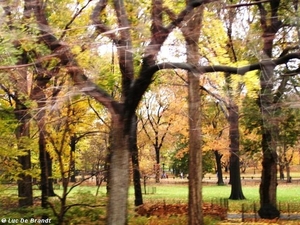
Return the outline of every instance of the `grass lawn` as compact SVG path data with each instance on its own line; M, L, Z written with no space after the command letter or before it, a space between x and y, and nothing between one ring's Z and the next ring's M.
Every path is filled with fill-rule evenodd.
M175 185L169 184L151 184L148 188L155 187L156 189L156 194L148 194L143 196L144 202L153 203L160 202L164 201L168 203L174 203L187 202L188 190L187 185L179 184ZM299 196L300 186L291 184L286 185L284 184L278 186L277 191L277 198L278 202L282 204L289 203L296 203L300 204L300 194ZM222 186L210 185L205 185L203 188L203 199L205 202L209 202L223 198L227 200L230 195L231 191L231 186L229 185ZM246 200L229 200L229 210L237 210L237 205L239 209L242 203L248 203L259 202L259 186L258 185L254 186L244 186L242 187L244 195L246 198ZM130 191L129 201L133 202L134 195L133 188L131 186Z
M152 183L147 186L150 191L154 190L153 187L155 187L155 193L143 195L144 203L187 203L188 193L188 184L176 184L164 183L156 184ZM134 210L134 190L131 185L129 192L129 202L130 214L129 224L136 225L149 225L153 224L157 225L161 224L166 225L175 225L186 224L186 218L185 216L178 218L169 218L165 219L161 218L157 218L135 217ZM299 192L300 186L295 184L283 184L279 183L277 191L277 197L280 209L284 209L285 204L289 203L298 204L297 209L299 212L300 206L300 197ZM256 202L258 208L259 206L259 185L248 185L243 187L243 192L247 200L229 200L229 212L240 212L242 204L250 205ZM230 195L231 189L230 185L221 186L211 185L204 185L203 190L203 196L204 202L212 202L217 203L221 199L227 199ZM75 188L70 197L75 201L83 201L84 199L89 200L93 199L97 189L95 186L80 186ZM3 188L0 192L0 197L2 200L6 196L16 197L17 193L17 188L10 188L5 190ZM100 186L98 203L103 201L105 205L106 186ZM215 221L210 218L206 218L207 222L204 224L219 224L221 221ZM80 211L75 210L68 216L71 218ZM35 190L34 196L39 196L40 194L38 190ZM285 225L290 224L300 224L300 222L294 223L287 222ZM103 209L102 218L105 216L105 206ZM95 216L99 215L99 212L94 212ZM62 190L55 190L59 194ZM1 209L1 203L0 205L0 211Z

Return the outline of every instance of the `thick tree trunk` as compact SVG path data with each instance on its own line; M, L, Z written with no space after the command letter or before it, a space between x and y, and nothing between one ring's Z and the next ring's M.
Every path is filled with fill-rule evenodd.
M272 219L280 216L280 213L277 209L276 203L277 180L277 156L275 142L276 142L275 138L276 126L272 121L274 110L274 97L273 93L274 75L274 64L269 61L272 59L273 41L277 32L283 23L278 18L278 11L280 3L280 0L274 0L270 2L270 16L267 16L267 11L263 4L258 4L261 19L260 21L263 32L262 36L263 40L262 63L261 67L262 67L260 78L260 84L261 88L259 105L262 118L262 144L263 159L262 162L262 178L260 186L260 205L259 214L261 218Z
M223 176L222 172L221 159L223 155L224 154L220 154L217 150L214 150L215 157L216 161L217 169L217 184L220 186L224 185Z
M273 96L272 92L273 86L272 78L273 80L274 65L270 65L263 66L263 71L260 79L261 85L260 104L260 108L262 116L262 149L263 153L262 170L262 178L260 186L260 201L261 207L259 211L260 216L263 218L273 219L274 218L279 217L280 214L276 207L277 201L276 202L277 179L277 156L274 137L275 128L272 122L272 114Z
M112 115L112 134L111 159L109 175L110 190L109 195L107 209L107 225L123 225L127 224L127 208L128 203L127 200L128 196L129 180L129 157L130 155L128 147L128 138L125 133L124 121L120 115Z
M228 120L230 125L229 135L230 139L230 176L231 190L231 194L229 198L230 199L234 200L245 199L245 197L243 194L241 182L240 169L239 147L239 123L238 125L239 118L238 111L238 107L235 103L231 102L228 108L229 116Z
M198 77L194 76L194 74L188 73L189 83L188 87L189 91L188 101L189 107L189 199L188 207L189 209L188 215L189 219L189 225L198 225L203 224L202 199L202 167L201 132L200 107L199 79Z
M198 225L203 224L202 195L202 150L201 146L202 142L201 133L201 101L199 89L199 76L188 71L188 95L189 141L189 189L188 200L189 198L188 207L188 225ZM187 62L193 65L198 65L200 57L198 50L198 43L202 21L203 6L196 9L186 18L187 22L187 26L182 28L183 33L186 42Z

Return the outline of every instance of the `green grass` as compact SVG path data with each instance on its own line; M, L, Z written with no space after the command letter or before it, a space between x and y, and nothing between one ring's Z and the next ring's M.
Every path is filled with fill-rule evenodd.
M187 202L188 198L188 189L187 185L183 185L159 184L152 184L148 186L156 186L156 194L148 194L143 196L144 202L151 203L163 202L172 203L182 203ZM227 199L229 198L231 191L231 186L229 185L221 186L212 185L208 186L203 186L203 202L215 202L222 198ZM296 203L300 204L299 186L295 185L279 185L277 189L277 197L278 203L282 204L291 203ZM247 198L244 200L229 200L229 210L236 211L240 210L242 204L251 204L254 202L259 203L259 185L255 186L244 186L242 187L244 195ZM133 188L131 186L130 191L129 201L132 202L134 201Z
M187 202L188 196L188 188L187 184L151 184L147 186L151 191L154 186L156 189L156 193L143 195L144 202L159 202L163 201L170 202ZM291 184L288 185L284 184L279 184L277 188L277 198L278 202L300 203L299 186ZM231 192L231 186L229 185L220 186L214 185L204 185L203 190L203 199L205 202L209 202L213 199L228 198ZM254 186L243 186L242 189L247 201L259 201L259 186L258 185ZM78 193L82 193L89 192L92 194L96 194L97 187L93 186L79 186L71 193L70 197L75 197ZM17 195L17 191L16 187L12 187L8 189L1 189L0 195L5 196L10 195L12 196ZM129 190L129 201L133 203L134 197L134 189L132 185ZM105 196L106 190L106 186L100 186L99 196ZM34 193L34 196L39 196L40 192L36 190ZM59 194L62 190L54 190ZM142 189L144 193L144 189L142 188Z
M147 186L152 190L152 186L156 188L156 193L152 194L143 195L144 203L156 203L160 202L173 203L187 203L188 199L188 184L163 184L165 183L156 184L152 183ZM135 217L134 210L134 190L131 185L129 192L130 224L135 225L141 224L142 225L161 224L166 225L170 224L175 225L186 224L186 217L176 218L168 218L168 220L159 219L160 222L155 218ZM279 183L277 190L277 198L281 209L284 209L287 203L298 203L297 211L300 207L300 203L299 186L292 184L283 184ZM92 186L80 186L75 188L70 197L73 202L89 200L95 200L99 203L103 202L105 205L106 186L100 186L98 202L94 196L98 187ZM259 207L259 185L254 185L250 186L243 186L243 192L247 200L229 200L229 212L240 212L242 203L249 206L250 211L252 203L256 202L257 207ZM204 202L211 202L218 203L219 199L228 199L231 192L231 186L229 185L220 186L214 185L204 185L203 190L203 198ZM17 190L15 186L8 189L2 189L0 193L0 201L5 199L8 204L13 198L16 202ZM80 212L85 213L85 210L78 208L74 208L68 214L66 218L74 220L74 218L83 222L84 218L79 216ZM98 211L95 208L93 216L96 218L99 214L103 219L105 216L105 207ZM9 215L17 216L19 212L13 209L9 214L9 210L2 209ZM218 223L209 218L205 218L209 221L205 224L216 224ZM36 196L41 195L37 189L34 194ZM59 194L62 190L55 190ZM19 215L23 215L21 211ZM0 206L0 210L3 203Z

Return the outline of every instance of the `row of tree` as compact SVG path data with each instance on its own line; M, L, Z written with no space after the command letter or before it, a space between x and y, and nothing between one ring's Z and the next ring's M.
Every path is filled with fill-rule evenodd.
M260 217L273 218L279 215L276 205L278 150L284 152L284 162L290 161L286 152L297 144L299 131L296 125L299 121L299 115L296 110L299 98L298 52L299 32L298 1L276 0L231 1L221 2L210 0L169 2L160 0L145 2L115 0L81 1L66 0L62 1L25 0L19 2L1 1L1 67L1 130L3 134L0 151L4 170L10 172L12 167L17 169L13 175L18 179L19 206L32 206L32 181L38 173L42 196L42 207L51 207L62 225L64 215L70 207L67 203L67 196L80 182L70 187L70 177L75 182L76 159L95 160L90 171L93 177L107 170L108 184L107 224L127 224L127 199L132 167L136 206L142 203L140 158L150 144L155 151L155 168L161 164L162 149L171 149L180 146L181 152L177 155L188 156L189 192L189 224L203 224L202 203L202 150L214 150L217 159L221 158L219 142L226 136L222 149L229 145L232 192L230 198L243 199L240 175L240 142L245 150L262 150L262 178L260 186ZM53 179L56 175L60 178L63 186L63 194L59 198L62 207L56 211L48 197L54 195ZM169 137L173 146L163 145ZM159 179L159 169L155 169L157 179ZM146 139L141 139L140 130ZM83 180L90 178L83 174ZM242 128L244 136L239 135ZM17 161L11 159L17 156Z

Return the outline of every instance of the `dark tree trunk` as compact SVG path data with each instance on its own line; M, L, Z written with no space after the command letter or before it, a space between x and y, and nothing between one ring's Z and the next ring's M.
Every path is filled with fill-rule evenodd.
M44 129L43 127L39 132L39 158L41 170L41 174L40 177L41 181L40 185L41 189L41 206L46 209L48 205L47 201L49 196L53 196L55 195L53 187L52 170L52 160L49 153L47 152L46 147L46 141L45 136L43 131Z
M284 180L285 179L284 172L284 165L280 164L279 163L279 168L280 180Z
M29 113L27 109L22 105L20 105L17 101L16 104L15 115L19 123L19 125L16 130L16 136L19 142L19 144L18 148L26 154L22 156L18 156L18 161L21 166L22 170L23 171L19 174L18 187L19 207L33 206L33 199L32 180L32 176L30 175L31 165L31 155L30 150L26 150L26 146L22 143L22 138L27 137L29 137L29 124L28 117Z
M230 138L230 175L231 193L229 199L235 200L244 199L246 198L243 194L241 182L240 169L239 147L239 127L238 120L239 122L238 113L238 107L235 103L231 102L228 108L229 116L228 120L230 124L229 136Z
M277 32L283 23L278 18L278 11L280 3L280 0L273 0L270 2L269 15L263 4L258 4L258 8L260 13L260 21L263 32L262 36L263 40L262 63L261 67L262 67L260 78L260 84L261 88L259 106L262 118L262 125L261 123L262 131L262 150L263 154L262 167L262 178L260 186L260 205L259 214L261 218L272 219L279 217L280 213L277 209L276 193L277 189L277 156L275 142L276 142L275 138L276 126L272 121L274 110L274 97L273 93L274 75L274 64L269 61L272 59L273 41Z
M155 167L155 179L156 183L160 183L160 150L156 148L155 147L156 157L156 163L154 169Z
M224 185L222 170L221 161L221 159L223 155L224 154L220 154L217 150L214 150L215 157L216 161L217 169L217 183L219 186Z
M286 165L286 167L287 179L287 183L291 183L292 181L292 177L290 175L290 166L288 162Z
M41 132L40 131L39 138L39 157L41 172L40 179L41 179L40 183L41 193L41 205L43 208L47 208L47 201L49 194L48 172L48 170L46 154L45 137L43 133Z
M135 196L135 206L138 206L143 204L143 200L141 184L141 179L139 165L139 161L137 143L137 118L135 115L132 120L131 134L130 137L129 142L131 154L133 171L133 180Z
M76 175L75 154L77 139L76 135L75 134L71 136L70 143L70 150L71 152L69 153L73 154L73 157L71 157L72 162L71 163L71 169L70 167L71 171L70 182L71 182L75 183L76 181Z
M41 172L40 176L41 198L41 205L44 209L48 206L47 200L49 196L53 196L55 195L53 187L52 170L52 160L47 150L46 144L46 140L45 133L46 135L45 126L45 118L46 110L45 112L46 102L47 97L44 92L49 81L52 76L47 76L42 73L38 73L40 74L36 74L35 80L35 85L31 93L30 98L37 102L38 110L36 114L37 123L39 131L39 142L38 140L39 148L39 159Z

